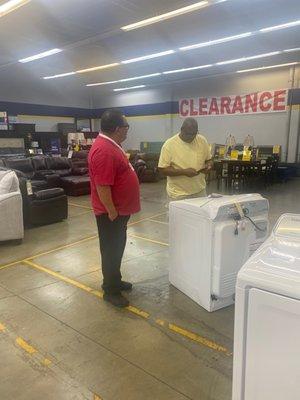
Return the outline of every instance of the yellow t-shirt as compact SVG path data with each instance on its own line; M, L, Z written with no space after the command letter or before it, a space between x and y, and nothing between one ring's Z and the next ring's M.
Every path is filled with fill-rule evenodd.
M203 136L198 134L192 143L187 143L180 139L179 134L177 134L165 142L162 148L158 167L163 168L172 167L176 169L183 169L192 168L198 171L205 167L205 162L211 158L211 154L209 145L207 141ZM170 197L175 198L182 196L189 196L200 192L205 189L206 186L205 175L201 173L194 177L179 176L171 177L167 177L167 192Z

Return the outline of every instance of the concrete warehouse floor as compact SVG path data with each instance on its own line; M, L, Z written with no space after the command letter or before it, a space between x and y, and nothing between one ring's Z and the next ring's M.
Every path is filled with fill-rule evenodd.
M41 400L92 399L115 400L230 400L231 394L234 306L210 314L204 310L168 283L168 228L165 206L165 182L142 185L142 212L131 219L128 242L123 265L124 279L134 282L134 290L129 296L132 306L127 310L117 310L102 300L98 242L95 223L88 196L69 198L69 220L59 223L27 230L23 245L0 244L0 351L1 357L0 380L0 400ZM270 217L272 225L283 212L300 213L299 199L300 191L299 179L286 184L274 185L265 192L271 203Z

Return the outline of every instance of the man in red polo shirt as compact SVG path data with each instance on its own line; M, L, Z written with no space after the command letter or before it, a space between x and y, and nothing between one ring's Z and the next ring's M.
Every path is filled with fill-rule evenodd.
M121 292L131 290L132 284L122 280L120 269L127 238L127 225L130 215L140 211L140 199L138 178L120 144L126 139L129 126L121 111L117 110L106 110L101 117L101 132L89 152L89 169L91 184L91 199L98 226L102 264L104 299L117 307L125 307L129 305L128 299L123 296Z

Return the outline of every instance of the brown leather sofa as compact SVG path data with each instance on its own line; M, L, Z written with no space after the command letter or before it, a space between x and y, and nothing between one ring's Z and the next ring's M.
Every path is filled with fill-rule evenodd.
M71 160L65 157L50 157L46 159L46 164L47 168L60 177L60 186L65 189L67 195L74 196L78 196L88 194L90 193L90 179L88 175L88 169L85 167L79 167L73 166Z

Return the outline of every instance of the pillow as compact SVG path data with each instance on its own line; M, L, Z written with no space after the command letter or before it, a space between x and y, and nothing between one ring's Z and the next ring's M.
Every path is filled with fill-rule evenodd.
M16 187L15 182L16 175L15 174L13 171L0 171L0 195L2 194L6 194L12 192L15 187Z

